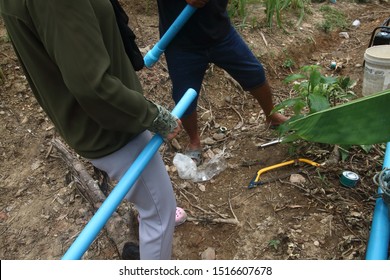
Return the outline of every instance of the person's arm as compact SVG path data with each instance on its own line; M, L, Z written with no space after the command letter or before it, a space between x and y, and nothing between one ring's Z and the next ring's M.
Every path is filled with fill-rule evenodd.
M89 0L61 0L51 1L35 0L28 2L30 12L40 37L52 60L56 63L65 83L80 105L87 114L103 127L110 130L127 131L133 131L132 126L147 129L151 127L158 114L158 107L144 97L142 93L128 88L116 77L109 73L111 61L106 49L101 31L108 26L100 26L95 14L101 12L104 16L110 13L93 9ZM113 15L105 19L108 25L116 23ZM107 7L112 9L111 5L107 0ZM138 82L135 77L134 82Z

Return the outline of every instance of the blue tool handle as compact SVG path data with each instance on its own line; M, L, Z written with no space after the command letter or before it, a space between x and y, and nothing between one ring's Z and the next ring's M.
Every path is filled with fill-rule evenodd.
M149 68L153 66L158 60L169 44L176 35L188 20L194 13L198 9L188 4L187 5L176 19L165 33L152 49L146 54L144 58L144 62L145 66Z
M390 235L390 222L389 207L381 196L376 199L376 201L372 221L371 229L367 245L366 252L366 260L388 260L390 256L389 257ZM383 168L390 168L390 142L387 142L383 165ZM382 189L378 186L378 195L383 193Z
M80 259L87 250L124 198L136 181L155 153L156 153L163 142L163 138L159 135L155 134L145 147L106 199L98 210L85 227L62 258L62 260L75 260ZM188 107L193 101L197 95L196 91L190 88L186 92L171 113L180 119Z

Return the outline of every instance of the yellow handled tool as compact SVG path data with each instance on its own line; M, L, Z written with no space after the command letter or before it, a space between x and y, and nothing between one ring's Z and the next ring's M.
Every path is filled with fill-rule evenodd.
M264 182L259 181L260 177L260 175L270 170L271 170L288 165L293 164L298 164L299 162L303 162L311 165L317 167L321 166L320 164L313 161L306 159L300 158L298 159L292 160L284 162L267 167L263 168L259 170L258 171L255 177L253 178L248 186L248 188L252 188L259 185L263 184Z

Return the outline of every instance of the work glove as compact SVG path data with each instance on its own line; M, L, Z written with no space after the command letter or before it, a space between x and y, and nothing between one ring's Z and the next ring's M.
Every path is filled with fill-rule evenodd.
M178 119L177 117L173 115L165 108L157 104L154 104L157 106L158 110L158 114L154 121L153 121L152 125L149 129L151 132L159 134L164 139L177 128L178 124Z

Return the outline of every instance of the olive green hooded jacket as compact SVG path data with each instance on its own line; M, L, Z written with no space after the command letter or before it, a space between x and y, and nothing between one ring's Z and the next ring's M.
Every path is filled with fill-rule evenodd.
M157 107L143 96L140 83L124 49L110 0L0 0L0 11L16 53L25 71L27 79L36 98L53 123L64 140L79 154L87 158L97 158L110 154L125 145L131 139L151 126L158 113Z

